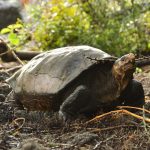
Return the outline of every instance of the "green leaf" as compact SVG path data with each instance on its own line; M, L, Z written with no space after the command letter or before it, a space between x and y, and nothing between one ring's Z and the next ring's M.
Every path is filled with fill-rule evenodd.
M9 40L11 44L16 46L19 45L20 41L16 34L14 33L10 33L8 37Z
M1 30L1 34L5 34L10 32L11 30L9 28L5 28Z
M137 67L136 68L135 74L136 73L141 73L142 71L142 69Z
M14 24L10 25L6 28L13 29L14 29L14 25L12 25Z
M17 28L22 28L24 26L21 24L17 24L19 23L15 24L12 26L16 29Z

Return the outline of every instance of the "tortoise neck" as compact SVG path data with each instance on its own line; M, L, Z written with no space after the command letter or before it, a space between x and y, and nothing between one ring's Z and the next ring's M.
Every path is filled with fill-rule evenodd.
M121 92L125 89L128 84L129 80L129 79L125 74L118 72L119 71L114 68L116 67L112 67L112 76L113 76L115 80L118 85L118 90Z

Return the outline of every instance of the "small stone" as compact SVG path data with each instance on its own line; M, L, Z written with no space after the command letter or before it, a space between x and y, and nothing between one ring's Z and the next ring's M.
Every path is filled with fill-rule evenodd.
M72 142L71 140L71 144L80 145L88 144L88 143L93 141L97 139L98 139L98 135L93 133L87 132L85 132L80 134L79 133L72 136L74 136Z

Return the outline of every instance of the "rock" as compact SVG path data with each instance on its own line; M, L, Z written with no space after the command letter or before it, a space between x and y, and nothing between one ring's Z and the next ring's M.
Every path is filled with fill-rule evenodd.
M29 142L23 145L23 150L47 150L45 149L40 145L34 142Z
M15 0L0 0L0 29L4 28L11 24L15 23L17 20L17 18L21 18L20 19L22 18L20 9L20 5L19 1Z
M87 144L91 142L94 142L97 138L98 140L98 135L93 133L87 132L83 132L85 133L79 133L81 134L77 133L73 135L73 139L71 140L71 144L78 145L83 146L81 145Z

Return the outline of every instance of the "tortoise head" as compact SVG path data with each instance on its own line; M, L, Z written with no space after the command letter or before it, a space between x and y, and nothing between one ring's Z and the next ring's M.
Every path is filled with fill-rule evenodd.
M135 55L132 53L128 53L130 54L127 54L116 60L113 66L112 71L113 74L120 86L121 90L123 90L127 85L129 81L133 78L133 74L135 70Z

